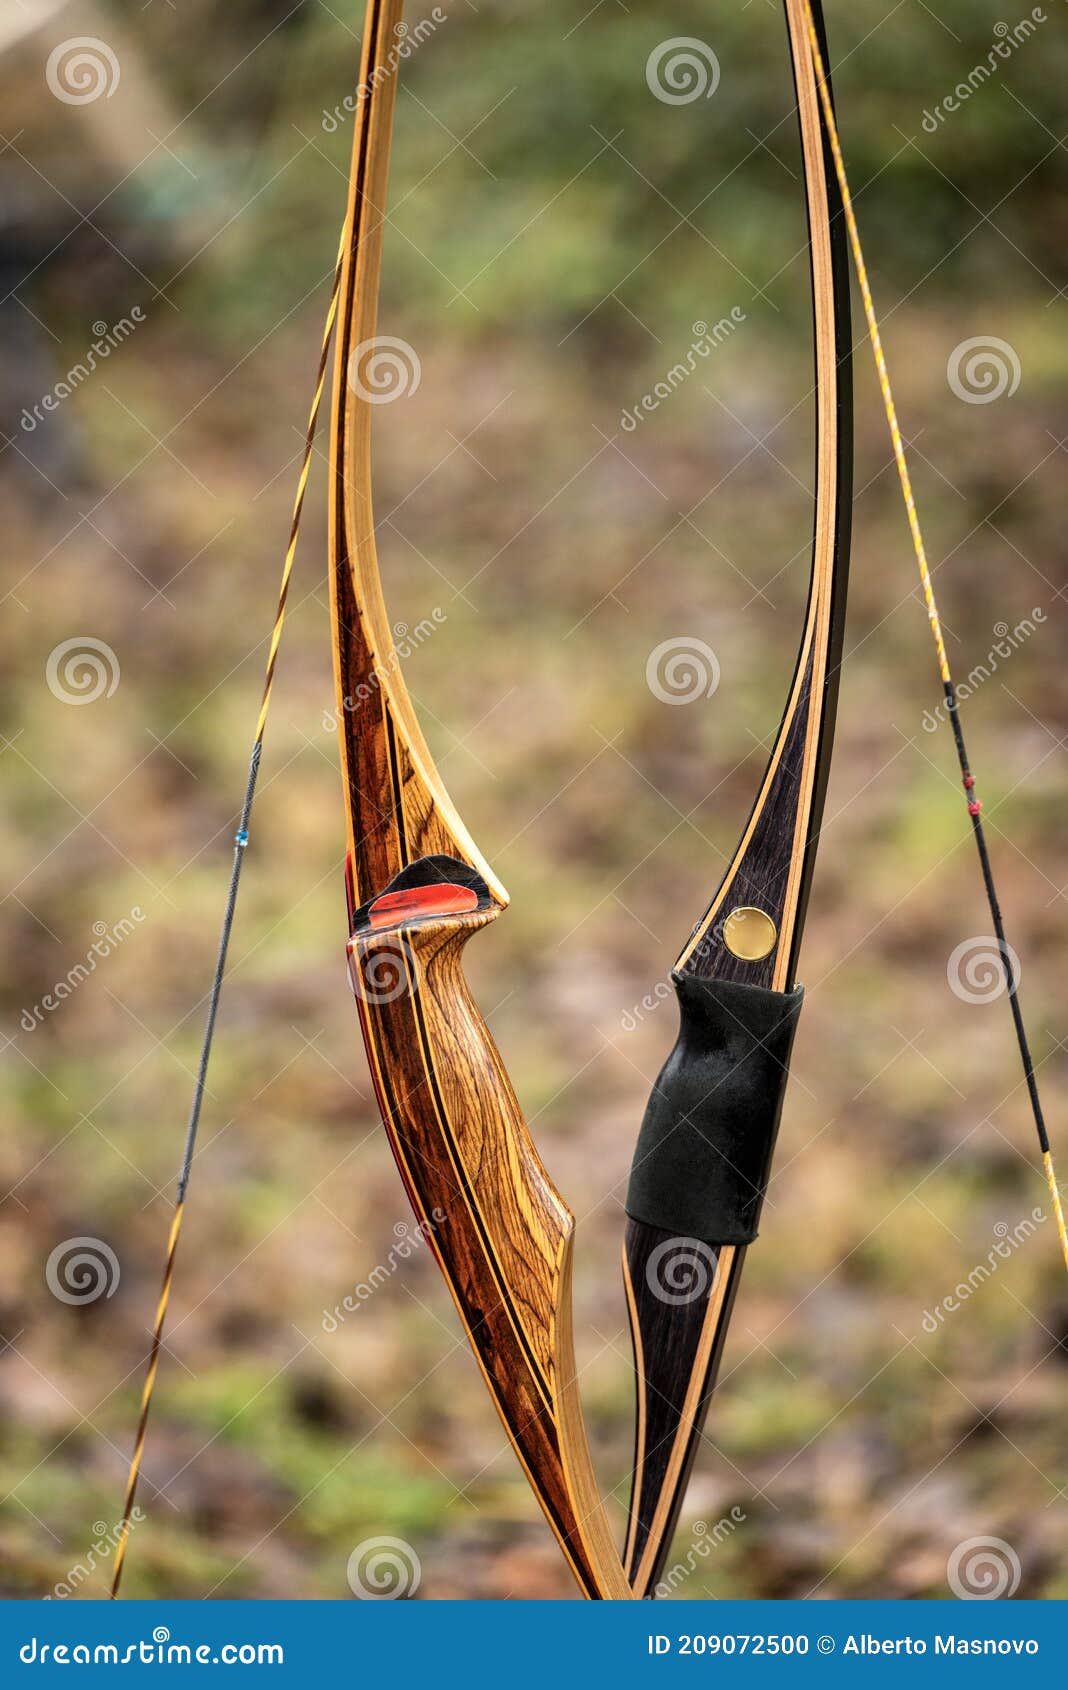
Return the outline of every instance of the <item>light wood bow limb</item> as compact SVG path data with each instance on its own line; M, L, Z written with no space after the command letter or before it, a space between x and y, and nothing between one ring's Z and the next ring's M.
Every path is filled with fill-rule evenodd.
M787 1079L791 1045L803 994L797 983L797 968L832 748L844 619L852 488L851 351L848 258L841 204L810 44L806 0L784 0L800 125L814 308L816 397L816 486L810 591L794 677L774 748L750 818L720 888L684 946L673 974L680 1005L681 1034L651 1094L636 1152L628 1194L624 1268L639 1397L634 1474L624 1563L637 1596L654 1594L678 1517L714 1384L747 1246L755 1237ZM816 26L822 39L822 17L814 0Z
M330 567L342 766L347 810L351 972L370 1066L387 1134L415 1212L438 1260L506 1430L583 1592L590 1597L630 1598L594 1477L578 1398L571 1321L573 1219L539 1160L497 1049L464 981L461 958L468 939L495 920L509 900L461 821L434 766L403 681L381 590L371 499L371 405L363 382L374 336L397 66L389 58L402 8L399 0L369 0L355 126L335 360L330 489Z

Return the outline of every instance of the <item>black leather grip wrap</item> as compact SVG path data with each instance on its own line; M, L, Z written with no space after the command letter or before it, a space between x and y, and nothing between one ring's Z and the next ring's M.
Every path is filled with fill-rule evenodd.
M632 1219L713 1245L748 1244L756 1237L787 1080L789 1059L804 992L801 986L789 993L675 972L672 976L680 1006L680 1033L649 1098L632 1166L626 1209Z

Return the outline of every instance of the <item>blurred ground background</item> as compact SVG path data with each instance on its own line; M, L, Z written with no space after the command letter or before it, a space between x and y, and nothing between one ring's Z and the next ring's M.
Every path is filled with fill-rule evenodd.
M441 614L405 672L456 803L515 900L469 966L554 1179L579 1217L576 1325L592 1445L620 1524L631 1443L631 1371L618 1266L626 1172L642 1108L675 1029L661 983L742 829L789 681L806 587L812 470L810 302L789 64L778 6L451 3L402 72L380 329L417 349L419 390L378 412L376 496L388 605L399 623ZM1 41L3 652L3 1129L0 1145L0 1588L6 1596L105 1591L98 1551L118 1517L143 1363L348 168L349 124L322 123L356 81L362 10L354 3L25 4ZM858 343L855 550L837 748L803 962L808 993L762 1240L752 1252L676 1554L678 1595L944 1597L978 1539L1019 1596L1068 1596L1064 1421L1068 1288L1045 1202L1007 1007L951 959L989 931L947 728L925 729L939 686L869 357ZM348 1598L348 1557L365 1541L399 1537L421 1565L420 1597L570 1595L569 1577L508 1449L431 1259L403 1252L407 1210L374 1108L344 970L343 827L332 730L322 454L309 504L179 1271L125 1594ZM1063 9L1050 5L1017 46L1010 16L986 0L857 0L828 11L839 115L954 661L961 679L982 664L967 727L1062 1170L1068 1166L1064 983L1068 689L1063 500L1068 199L1062 92L1068 71ZM712 649L721 677L713 697L665 704L646 683L649 653L679 637ZM703 41L720 67L712 96L665 104L647 85L649 55L677 36ZM745 319L665 404L630 431L619 420L732 307ZM86 1237L114 1252L108 1295L53 1294L64 1247ZM58 47L88 36L111 93L63 83ZM50 410L34 411L101 334L126 321L113 351ZM951 113L944 98L1007 39L1011 50Z

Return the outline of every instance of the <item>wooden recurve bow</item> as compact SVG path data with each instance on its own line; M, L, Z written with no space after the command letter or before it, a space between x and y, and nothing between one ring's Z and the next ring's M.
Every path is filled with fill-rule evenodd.
M624 1564L636 1596L654 1594L676 1524L713 1387L747 1247L756 1236L803 993L797 969L831 756L844 622L851 508L852 441L848 253L834 168L816 81L805 0L785 0L805 181L815 329L816 445L815 519L809 595L794 676L771 757L736 852L709 907L686 941L672 975L679 1003L680 1033L649 1099L632 1167L623 1260L638 1392L636 1450ZM821 41L824 29L817 0L812 9Z
M578 1398L571 1321L573 1219L541 1164L495 1044L465 982L462 965L466 943L501 914L509 899L460 820L433 763L401 675L378 575L370 485L371 403L353 365L374 336L396 74L388 59L402 0L369 0L355 129L337 323L331 448L330 568L342 767L348 822L349 962L366 1048L386 1132L416 1215L435 1253L509 1438L584 1594L591 1597L631 1598L597 1489Z

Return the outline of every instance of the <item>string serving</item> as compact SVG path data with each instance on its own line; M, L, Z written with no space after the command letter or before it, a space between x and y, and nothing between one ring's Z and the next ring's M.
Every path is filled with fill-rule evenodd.
M1068 1234L1032 1057L1020 1003L1015 967L1006 937L976 790L960 722L960 705L949 661L918 513L848 181L819 40L809 0L804 0L807 29L826 133L832 155L860 289L869 338L874 359L938 663L993 926L1062 1253L1068 1269Z
M263 746L263 737L270 703L320 410L325 387L329 351L337 314L348 224L343 228L323 335L315 388L309 412L300 473L294 498L292 518L268 654L263 691L250 759L212 983L177 1186L160 1293L156 1311L134 1447L129 1468L109 1598L118 1596L141 1468L149 1414L158 1373L164 1328L171 1291L187 1190L193 1162L220 999Z

